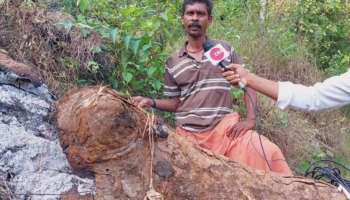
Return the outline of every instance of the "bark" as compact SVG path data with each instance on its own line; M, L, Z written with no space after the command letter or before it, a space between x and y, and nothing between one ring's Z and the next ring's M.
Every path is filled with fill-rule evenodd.
M67 93L57 104L57 124L61 131L61 141L70 162L77 172L84 173L89 172L95 174L96 184L96 199L106 200L113 199L143 199L149 189L150 171L150 145L147 134L146 114L136 108L126 100L110 89L101 87L87 87L79 89L75 89ZM215 200L219 199L268 200L286 199L305 200L310 199L327 200L332 199L345 200L345 196L334 187L330 185L301 177L282 177L275 174L262 172L247 168L222 156L214 154L193 144L185 138L170 131L168 139L159 139L155 142L153 166L153 178L155 190L163 195L164 199L184 199L193 200L202 199Z

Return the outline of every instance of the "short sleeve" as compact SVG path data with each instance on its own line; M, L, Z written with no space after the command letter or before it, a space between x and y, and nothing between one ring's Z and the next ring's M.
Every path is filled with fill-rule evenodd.
M172 98L177 97L179 97L181 93L181 91L178 86L175 80L169 71L169 65L167 61L167 63L164 78L164 93L163 91L164 96Z

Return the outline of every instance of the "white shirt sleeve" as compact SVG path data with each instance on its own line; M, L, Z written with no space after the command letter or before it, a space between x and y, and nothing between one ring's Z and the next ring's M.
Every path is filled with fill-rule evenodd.
M326 109L331 108L340 107L350 103L350 69L349 71L339 76L335 76L327 79L323 82L317 83L314 85L309 87L302 85L298 84L294 84L290 82L279 82L279 92L278 98L276 104L279 108L284 109L288 107L308 111L317 111Z

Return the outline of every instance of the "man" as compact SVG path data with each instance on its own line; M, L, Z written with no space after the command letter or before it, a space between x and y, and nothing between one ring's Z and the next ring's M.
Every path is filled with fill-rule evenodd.
M233 107L230 92L230 85L222 76L220 68L211 64L204 56L203 44L208 40L206 33L208 27L212 22L212 4L211 0L184 0L181 21L187 37L187 41L182 49L171 56L168 60L166 66L164 93L169 99L154 99L143 97L134 97L133 99L136 105L140 107L153 107L165 111L176 112L176 133L189 138L195 143L216 153L222 154L234 160L258 169L275 171L287 175L291 175L291 171L288 166L279 148L264 137L260 137L256 132L250 131L255 125L255 117L254 108L256 105L256 95L254 91L248 88L244 99L247 109L247 119L240 122L238 114L231 111ZM223 42L215 41L210 41L216 44L220 43L230 54L229 59L230 63L240 63L239 57L231 46Z
M350 104L350 70L339 76L335 76L327 79L323 82L317 83L310 87L298 84L294 84L290 82L276 82L262 78L249 72L240 65L229 65L229 70L223 73L223 75L227 81L236 86L240 82L244 83L248 86L277 101L276 104L279 108L284 109L288 107L308 111L318 111L326 109L339 107Z

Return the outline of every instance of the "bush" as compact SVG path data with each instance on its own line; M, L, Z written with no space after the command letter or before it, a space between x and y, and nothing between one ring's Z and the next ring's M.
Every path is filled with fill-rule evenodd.
M326 1L316 0L301 0L294 15L295 17L295 24L294 31L304 40L315 58L317 65L323 69L325 69L332 74L336 74L344 72L344 71L350 63L349 61L350 51L350 7L346 2L339 0Z
M168 54L163 51L167 46L173 44L180 37L181 31L178 21L178 6L174 1L166 0L161 4L157 1L153 0L143 1L112 1L115 3L105 0L78 0L78 7L74 7L75 1L69 0L64 0L64 4L67 11L73 14L77 20L74 24L82 24L88 27L88 31L94 31L100 33L105 40L104 45L100 47L99 51L107 51L117 58L117 62L107 82L111 84L113 88L125 93L134 95L157 96L161 96L162 83L164 71L164 65ZM93 65L97 62L91 61Z

